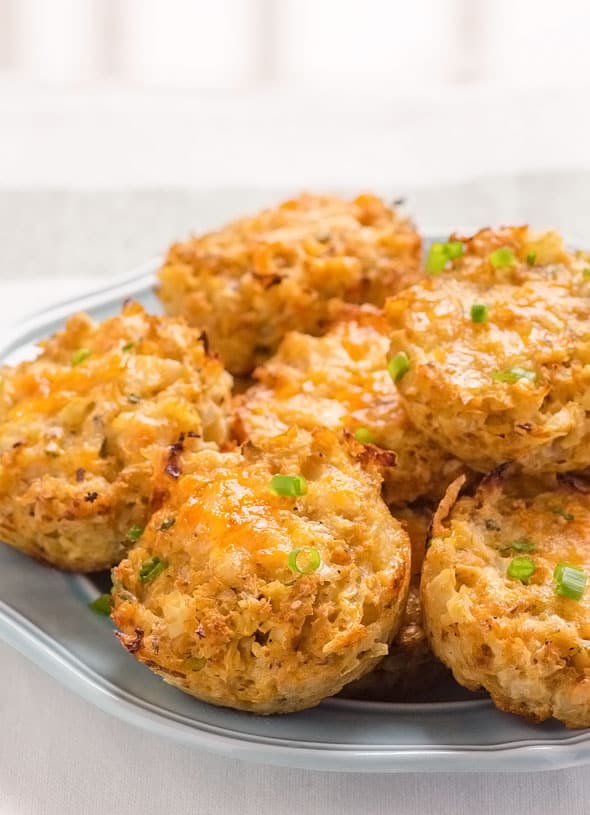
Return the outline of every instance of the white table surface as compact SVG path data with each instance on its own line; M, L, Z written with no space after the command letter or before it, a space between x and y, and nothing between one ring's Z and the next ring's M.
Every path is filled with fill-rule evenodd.
M349 813L423 813L427 815L493 815L531 813L538 815L581 815L587 812L590 795L590 768L523 774L439 774L370 775L317 773L251 765L181 747L137 730L103 713L77 697L12 650L0 642L0 815L102 815L106 813L250 815L255 813L345 815ZM0 193L0 324L18 323L19 315L77 291L153 253L163 239L184 233L190 223L211 219L251 199L273 197L268 193L242 193L230 197L200 193L127 193L75 196L71 193ZM436 219L446 223L454 216L462 221L526 220L574 224L577 235L590 234L590 213L580 205L590 188L588 177L575 176L517 179L499 186L496 180L409 196L423 223ZM137 204L134 229L112 214Z

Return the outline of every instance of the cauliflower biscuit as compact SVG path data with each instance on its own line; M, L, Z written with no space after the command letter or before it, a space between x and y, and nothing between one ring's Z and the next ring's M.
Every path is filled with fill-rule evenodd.
M387 645L398 628L407 597L410 568L410 542L403 528L390 514L379 495L379 481L363 471L334 434L326 429L309 432L294 428L287 433L234 453L200 452L184 462L185 473L174 486L165 505L153 517L140 541L114 571L114 621L121 630L120 639L126 648L168 682L205 701L264 714L294 711L315 705L372 668L387 652Z
M374 670L346 687L341 695L350 698L378 701L406 701L418 697L438 684L447 677L447 670L434 656L427 639L423 624L423 617L420 599L420 580L427 536L433 512L426 507L416 508L407 507L395 509L395 515L405 526L411 541L412 557L411 580L408 599L400 628L389 648L389 653Z
M61 568L80 572L108 568L118 561L145 524L150 511L152 459L163 448L169 450L172 471L176 447L196 448L226 442L226 421L230 403L231 379L217 359L207 354L204 340L181 320L148 316L138 304L129 304L121 314L97 326L83 313L70 318L65 329L42 344L42 352L35 360L2 369L3 385L0 397L0 538L26 553Z
M463 465L412 426L387 370L387 354L389 343L386 324L381 313L372 307L350 307L340 313L341 321L335 324L324 337L318 338L296 332L287 334L274 357L254 372L258 383L236 400L235 432L240 440L252 439L256 443L268 436L284 432L289 426L299 426L310 430L320 425L336 430L345 428L366 444L363 454L366 463L381 470L384 478L384 496L388 504L398 504L424 496L441 497L449 483L464 469ZM385 452L394 451L394 456Z
M535 237L526 227L482 231L470 239L452 237L450 254L463 254L443 265L435 263L433 271L441 273L388 300L386 314L392 328L390 369L412 422L427 436L482 473L506 461L517 460L527 472L566 471L590 466L590 256L567 253L555 232Z
M541 492L520 479L506 479L498 471L484 480L474 497L461 497L445 521L445 511L439 513L423 568L422 599L427 630L435 653L450 667L457 681L472 691L484 687L499 708L540 722L552 716L572 727L590 727L590 594L585 585L590 566L590 495L565 482Z
M336 197L304 194L279 206L230 224L218 231L172 246L159 276L159 293L168 313L184 315L189 323L206 329L213 345L232 374L245 375L272 354L287 331L295 329L312 334L322 334L330 300L382 305L386 297L415 282L420 276L420 239L412 224L374 196L363 194L350 202Z

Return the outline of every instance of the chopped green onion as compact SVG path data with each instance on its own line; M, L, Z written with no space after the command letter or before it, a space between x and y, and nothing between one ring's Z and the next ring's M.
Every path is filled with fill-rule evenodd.
M444 243L434 242L430 247L428 256L426 262L426 271L432 275L438 275L442 273L448 262L460 257L464 254L464 248L461 242L456 241Z
M270 484L270 491L277 496L288 497L298 497L307 494L307 483L305 478L301 475L293 476L278 474L272 477Z
M165 531L169 529L175 524L176 520L177 519L173 516L172 516L162 521L159 527L160 532L161 531Z
M134 543L138 541L141 537L144 531L144 527L137 525L133 525L128 531L127 538Z
M536 252L529 252L526 257L526 261L527 265L531 267L535 265L537 256Z
M133 349L134 345L134 343L130 341L125 343L122 347L122 351L127 352Z
M110 616L111 610L111 594L102 594L95 599L95 600L88 604L88 608L97 614L105 616Z
M495 382L503 382L513 384L517 382L521 379L525 379L532 382L536 380L536 373L533 371L527 370L519 366L514 366L504 371L496 371L492 373L492 380Z
M559 516L563 518L568 521L575 521L575 516L561 507L559 506L553 506L555 507L550 507L550 511L554 514Z
M471 307L471 318L472 322L477 323L486 323L488 316L488 309L487 305L483 304L473 304Z
M518 539L511 542L511 548L517 551L526 552L534 552L536 548L536 544L526 539Z
M373 434L365 427L360 427L355 430L354 435L355 440L363 444L372 444L374 440Z
M142 563L139 572L139 578L143 583L148 582L154 579L164 571L167 567L167 561L155 556Z
M72 366L78 366L90 357L92 352L87 348L81 348L76 351L72 354L71 362Z
M388 362L388 371L394 383L398 383L410 369L410 362L406 352L400 352Z
M555 567L553 575L556 582L555 590L556 594L570 599L579 601L583 596L587 581L587 575L583 569L576 565L560 563Z
M128 397L128 402L132 404L137 404L141 401L141 397L139 395L135 394L129 394Z
M512 559L508 567L507 572L508 577L519 580L525 584L535 571L535 565L534 561L527 557L523 556L519 556Z
M203 657L191 657L183 661L183 668L188 671L196 672L203 669L207 663L207 658Z
M288 567L292 572L302 574L309 574L315 571L320 567L321 559L319 552L314 547L300 547L292 550L288 557Z
M494 268L501 268L511 266L517 262L513 251L508 247L502 247L490 253L489 260Z
M590 268L585 268L583 271L583 278L586 279L590 279Z

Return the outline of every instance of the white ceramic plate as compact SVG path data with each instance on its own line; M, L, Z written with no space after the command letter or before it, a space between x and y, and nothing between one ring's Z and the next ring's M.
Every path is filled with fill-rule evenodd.
M496 710L488 699L457 695L456 688L440 689L444 701L409 704L373 703L334 699L312 710L286 716L264 717L206 705L168 686L129 655L114 638L110 621L88 611L87 602L100 592L94 581L47 568L0 544L0 636L78 694L113 715L158 734L197 747L234 757L286 766L345 771L524 770L565 767L590 761L590 731L569 731L554 721L537 726ZM134 297L152 311L161 311L153 289L157 259L115 285L57 306L49 312L30 318L15 335L0 344L1 361L15 362L33 354L35 341L56 331L71 312L85 310L99 320L117 312L126 298Z

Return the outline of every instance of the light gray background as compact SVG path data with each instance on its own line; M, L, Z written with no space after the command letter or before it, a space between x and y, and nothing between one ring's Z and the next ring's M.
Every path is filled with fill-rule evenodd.
M421 813L437 815L498 815L506 813L579 815L588 811L590 776L587 769L518 774L345 775L261 767L201 753L153 737L105 715L69 692L0 642L0 815L42 815L126 813L245 815L252 813L346 815L353 813ZM0 318L4 326L36 308L72 294L105 277L123 273L199 226L211 226L248 209L294 191L223 191L149 190L112 192L0 191ZM393 197L407 195L407 207L425 231L513 221L560 227L578 246L590 246L590 174L557 174L532 177L485 179L446 189L382 190Z
M224 221L302 191L295 188L271 189L238 189L217 190L147 189L138 190L62 191L42 190L0 191L0 280L42 279L48 285L52 277L68 276L79 277L113 275L127 272L135 265L163 251L169 243L201 228L215 227ZM411 188L391 185L376 190L387 199L406 198L405 210L415 218L422 230L474 228L491 224L528 222L541 228L551 226L561 229L572 241L583 242L585 235L590 235L590 172L496 177L472 181L466 184Z

